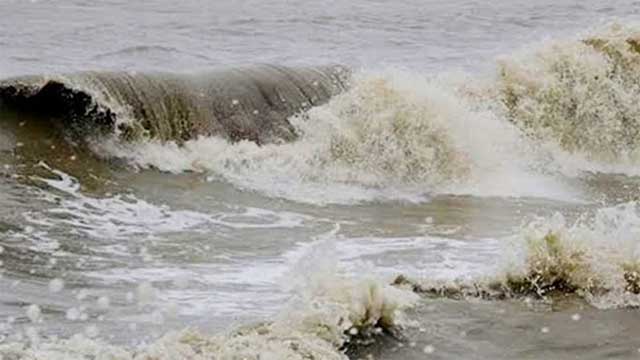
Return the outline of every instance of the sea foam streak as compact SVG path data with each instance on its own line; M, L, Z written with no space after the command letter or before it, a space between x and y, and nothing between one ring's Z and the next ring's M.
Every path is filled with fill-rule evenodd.
M53 196L50 192L42 191L41 196L44 200L57 205L43 213L26 213L27 219L35 224L51 227L62 224L71 225L76 229L96 239L129 239L133 236L143 234L156 234L197 229L203 225L237 228L272 228L301 226L309 217L301 214L286 212L274 212L266 209L256 208L237 207L226 212L210 214L187 210L173 210L165 205L156 205L137 198L132 194L117 195L97 198L84 195L80 190L80 183L77 179L61 171L49 168L45 163L39 164L52 173L55 178L33 178L60 192L64 197ZM241 216L248 221L233 220Z

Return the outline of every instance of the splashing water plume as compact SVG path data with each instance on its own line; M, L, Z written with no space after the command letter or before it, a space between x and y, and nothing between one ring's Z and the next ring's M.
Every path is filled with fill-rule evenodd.
M500 60L498 89L510 120L532 137L557 144L566 151L598 163L614 162L636 164L640 155L640 106L637 100L640 95L640 34L636 27L613 24L602 30L596 31L578 39L550 41L532 51L528 49L517 55Z

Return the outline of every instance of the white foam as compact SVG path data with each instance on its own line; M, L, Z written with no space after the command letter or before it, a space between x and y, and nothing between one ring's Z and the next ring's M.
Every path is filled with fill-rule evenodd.
M602 308L636 306L640 305L640 295L635 293L638 280L636 280L640 261L640 206L636 201L586 212L574 222L570 222L559 212L550 218L539 218L526 225L520 234L513 238L512 252L505 252L505 266L504 274L513 278L523 278L535 285L544 286L546 281L550 281L556 278L567 283L594 305Z
M356 278L343 276L332 260L336 254L332 241L320 240L301 256L299 263L293 265L291 272L285 278L293 296L291 301L275 319L268 323L242 328L227 334L210 336L191 330L169 333L148 345L142 345L136 348L127 348L111 345L99 338L99 328L90 323L84 333L64 340L45 340L36 342L12 341L0 345L1 356L36 359L83 359L89 357L127 359L140 359L152 358L162 360L185 358L197 360L237 358L250 359L305 359L309 358L347 360L346 356L340 349L354 334L363 335L370 333L379 327L397 327L403 324L401 310L410 306L417 300L414 294L385 285L368 275Z
M640 111L637 100L640 95L637 85L640 71L640 54L637 47L640 32L638 24L628 24L610 23L574 37L549 40L534 46L528 46L515 54L503 57L499 62L499 78L497 86L510 113L509 117L525 132L539 139L553 161L550 165L558 168L568 175L574 175L584 171L638 175L638 162L640 158L638 115Z

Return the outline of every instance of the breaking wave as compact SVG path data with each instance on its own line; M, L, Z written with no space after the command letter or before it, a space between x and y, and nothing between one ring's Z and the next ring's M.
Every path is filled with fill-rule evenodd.
M421 202L433 193L471 194L479 196L529 196L580 200L581 194L566 187L566 175L579 176L585 171L638 174L640 108L636 100L640 94L640 32L634 27L615 24L575 39L553 40L500 59L496 77L489 80L451 74L430 76L394 69L377 72L359 71L354 74L341 67L293 68L265 66L217 72L205 76L123 73L86 73L67 76L15 78L0 82L0 98L15 108L44 110L64 132L80 135L100 158L125 158L132 166L172 172L195 171L206 173L211 180L223 180L242 188L278 197L314 203L346 203L372 200L399 199Z
M640 94L640 55L636 28L614 24L575 39L549 41L500 59L495 80L475 79L467 75L445 74L430 76L392 69L381 72L360 71L351 77L350 88L325 104L294 115L289 120L299 138L293 143L261 146L247 142L232 144L216 138L199 138L176 146L153 142L133 146L117 144L99 152L127 158L132 164L174 172L203 171L213 179L222 179L243 188L300 201L319 203L364 201L375 199L398 199L421 201L433 193L472 194L478 196L532 196L578 200L582 195L566 186L566 176L581 176L585 171L637 175L640 109L636 100Z
M523 227L518 235L506 240L502 267L495 275L486 274L485 278L431 281L427 279L415 281L402 276L398 277L394 283L408 285L418 292L432 295L458 298L469 297L480 297L490 299L500 299L525 297L552 301L570 295L579 296L592 305L601 308L640 307L640 248L637 243L640 232L640 205L636 201L611 207L585 212L574 221L569 221L560 212L549 218L535 219Z
M169 172L200 171L242 187L269 195L319 203L398 198L419 201L432 193L577 198L558 181L558 173L582 171L637 173L636 166L640 150L640 108L636 100L640 94L640 32L634 27L615 24L576 39L550 41L499 60L496 79L483 82L468 76L428 76L393 69L376 73L362 71L353 75L341 67L293 68L265 66L216 72L205 76L123 73L87 73L64 76L15 78L0 82L0 98L14 108L44 111L47 116L59 118L56 126L65 132L92 138L91 147L100 157L123 157L135 166L155 168Z
M115 137L128 141L155 139L180 143L201 136L218 136L233 142L245 139L261 143L295 139L296 135L287 121L288 117L307 108L323 103L346 87L349 75L345 68L338 66L306 68L292 68L264 65L226 70L197 75L123 72L89 72L64 75L19 77L0 81L0 101L9 107L22 111L38 113L64 133L77 139Z
M507 118L533 138L556 145L582 162L586 170L626 172L630 167L614 166L624 164L637 165L640 154L640 106L637 100L640 95L640 32L638 27L614 24L575 39L548 41L533 49L526 49L515 55L501 59L498 67L499 77L497 87L501 100L506 108Z
M526 138L522 138L514 126L498 117L486 107L467 100L459 95L460 90L451 79L432 78L398 70L389 70L381 73L359 72L352 77L350 89L323 105L289 118L300 138L292 143L259 145L248 141L231 144L220 138L202 138L186 142L181 146L152 141L142 144L100 143L96 152L114 155L140 167L151 167L170 172L199 171L209 174L211 179L221 179L246 189L259 191L268 195L315 203L349 202L379 199L400 199L419 201L433 193L470 193L480 196L550 196L568 199L574 196L557 181L536 170L535 150Z

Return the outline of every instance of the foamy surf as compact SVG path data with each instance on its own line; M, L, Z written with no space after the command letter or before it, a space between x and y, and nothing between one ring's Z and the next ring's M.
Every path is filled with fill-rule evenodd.
M288 286L293 292L293 297L289 305L270 322L242 327L225 334L207 335L199 331L187 329L169 333L149 344L133 348L128 348L110 344L99 337L99 331L86 332L63 340L41 337L38 333L37 325L26 329L25 337L16 333L0 346L0 354L3 358L56 359L84 359L88 357L110 359L257 359L348 359L345 353L348 347L372 341L377 337L396 331L406 324L401 312L413 305L417 299L416 295L390 286L368 277L354 278L341 275L332 257L319 256L336 251L330 240L320 240L299 256L299 263L293 265L288 281L294 286Z
M632 202L585 212L575 220L568 220L559 212L551 217L539 218L524 225L518 235L503 239L504 243L501 253L501 265L490 273L472 277L410 280L403 276L397 278L394 283L408 285L416 291L434 296L461 298L476 297L497 300L509 298L527 298L551 301L572 295L580 297L597 308L639 307L640 303L640 284L638 237L640 233L640 204Z

